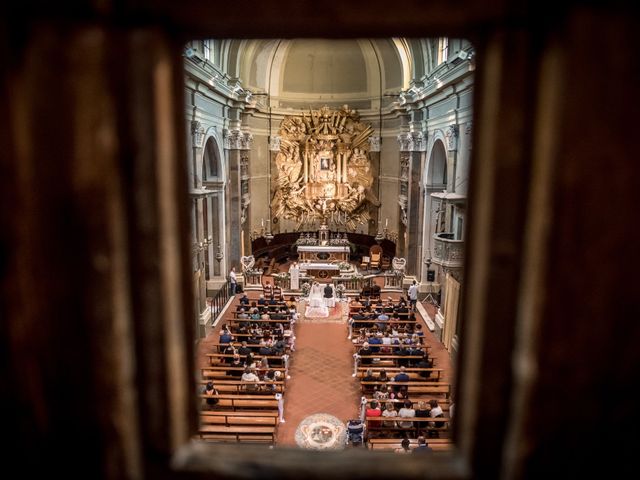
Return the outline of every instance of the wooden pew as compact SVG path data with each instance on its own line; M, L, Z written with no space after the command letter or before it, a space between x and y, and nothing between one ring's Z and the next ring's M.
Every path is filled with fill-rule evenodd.
M259 319L255 320L249 319L245 319L231 318L224 321L231 327L236 326L243 322L254 323L261 325L266 325L271 324L282 323L285 329L288 329L291 321L290 317L284 319L271 319L267 320Z
M396 409L401 408L405 401L405 399L394 399L380 400L370 397L365 399L368 406L372 401L376 401L379 405L383 406L389 402L393 403ZM413 408L417 408L419 402L421 401L426 403L430 400L435 398L429 395L412 395L410 399L412 403ZM450 400L448 399L437 398L438 404L440 406L444 413L448 412L450 407Z
M241 425L268 426L277 426L279 422L278 419L278 412L268 410L262 411L250 410L252 411L202 411L200 414L200 426L209 425L226 425L224 426Z
M392 418L376 417L366 417L366 429L367 435L374 433L389 433L393 434L408 433L417 436L425 432L433 433L448 438L450 431L449 425L450 417L428 418L406 418L396 417ZM414 425L409 428L399 426L394 422L402 422L411 423ZM385 425L384 422L391 423L393 420L394 426ZM430 426L428 422L436 422L435 426Z
M416 362L423 357L415 356L382 354L378 353L379 354L361 356L361 365L363 367L376 369L392 367L400 365L398 361L403 359L412 362ZM369 364L362 362L363 358L365 361L369 360L373 363L369 363ZM429 359L428 354L426 359ZM378 360L374 362L375 358ZM435 361L433 363L435 366Z
M406 386L409 395L416 394L423 394L436 396L444 396L445 398L449 398L451 391L451 385L447 383L439 382L416 381L402 382L374 382L361 382L361 388L363 393L373 391L375 386L381 387L384 386L390 386L395 387Z
M436 368L426 368L406 367L404 371L407 373L412 381L439 381L444 370ZM391 378L401 371L399 367L380 368L370 367L358 367L357 377L355 378L361 379L365 376L367 370L371 369L375 375L379 374L381 370L384 370L390 378ZM422 377L419 373L427 373L431 376L426 377Z
M250 443L274 443L276 438L276 426L271 426L235 425L231 426L219 425L202 425L199 430L199 437L204 440L213 441Z
M225 408L233 410L255 409L268 410L273 410L277 411L278 407L278 400L276 400L274 395L258 394L259 395L247 394L222 394L212 395L201 394L200 397L204 399L210 398L214 398L218 399L218 403L214 406L215 410Z
M244 372L245 367L235 367L228 365L222 365L218 366L213 366L202 368L201 371L202 377L203 379L230 378L227 374L228 371L233 371ZM270 370L279 371L282 373L282 378L284 378L285 372L284 367L276 367L270 368Z
M285 390L285 381L277 381L269 382L265 381L255 382L243 382L242 380L224 379L214 381L215 388L221 393L235 393L237 394L245 392L255 394L262 392L266 394L283 393ZM203 386L208 381L204 380L200 382Z
M236 348L240 348L243 344L241 342L223 343L214 342L207 344L212 347L212 349L216 350L221 353L226 348L231 345ZM247 343L247 348L251 349L254 356L256 355L261 346L262 345L256 344L251 344ZM285 353L290 353L290 346L285 344Z
M370 344L370 348L384 348L391 349L400 348L402 345L406 348L410 348L424 351L428 354L431 349L431 345L425 344L413 344L409 345L405 344L387 345L377 344ZM357 352L362 348L363 344L361 343L357 343L353 342L355 352ZM384 353L381 355L389 355Z
M213 353L209 353L205 355L209 360L211 366L214 366L223 364L224 359L233 359L234 355L232 354ZM273 362L283 362L282 355L270 355L266 357L270 363ZM259 354L253 354L253 358L257 361L261 360L263 356ZM230 364L227 365L231 366Z
M372 450L392 451L401 448L402 439L396 438L372 438L367 441L367 447ZM439 452L451 450L454 445L450 438L427 438L427 445L435 452ZM416 439L410 439L410 449L414 449L418 444Z

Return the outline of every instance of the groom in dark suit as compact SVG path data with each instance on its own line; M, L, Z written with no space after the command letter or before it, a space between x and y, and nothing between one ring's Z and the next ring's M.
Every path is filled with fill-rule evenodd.
M324 288L324 298L332 298L333 296L333 290L331 285L329 284L327 284Z

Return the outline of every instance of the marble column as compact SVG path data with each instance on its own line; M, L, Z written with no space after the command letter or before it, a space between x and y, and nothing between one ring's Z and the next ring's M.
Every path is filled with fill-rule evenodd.
M422 260L422 247L421 243L422 231L423 204L421 194L422 160L426 145L425 136L422 132L409 132L398 136L400 151L401 170L400 175L400 197L399 202L401 225L399 232L399 249L401 253L397 256L404 256L407 260L407 274L414 275L419 273Z
M242 171L241 164L243 156L246 157L249 153L252 137L250 133L244 130L235 129L233 130L226 130L224 138L225 147L228 151L229 167L229 181L227 195L227 207L228 215L226 224L227 226L227 246L223 246L224 250L224 258L226 261L226 270L221 272L224 276L232 266L236 266L238 271L240 266L241 246L241 235L242 223L241 219L242 215Z

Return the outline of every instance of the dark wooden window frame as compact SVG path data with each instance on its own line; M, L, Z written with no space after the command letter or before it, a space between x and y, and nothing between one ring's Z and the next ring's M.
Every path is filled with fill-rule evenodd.
M0 21L0 226L0 268L3 296L0 305L0 380L5 432L9 440L4 457L26 475L60 473L87 478L185 478L198 471L206 478L245 478L270 475L282 478L538 478L551 469L558 474L594 473L593 464L619 469L636 456L632 442L617 441L598 446L598 458L582 461L586 443L595 436L637 430L639 396L627 380L638 378L638 283L620 281L637 276L639 229L626 221L637 215L637 140L628 130L629 109L639 104L637 59L623 52L638 52L637 26L622 2L566 2L548 15L548 2L463 0L456 2L410 2L397 6L381 0L322 2L261 0L243 8L220 8L219 3L200 0L77 1L64 5L43 2L12 4ZM183 44L192 38L281 37L466 37L476 46L473 158L470 177L462 343L458 363L455 453L424 460L365 452L327 453L189 444L197 419L194 373L191 276L188 202L183 103ZM614 414L606 425L588 421L604 403ZM607 354L589 363L595 343ZM605 165L608 182L592 181ZM588 318L602 319L596 329L584 327ZM590 278L592 265L601 265L598 277ZM576 211L576 205L588 206L589 216Z

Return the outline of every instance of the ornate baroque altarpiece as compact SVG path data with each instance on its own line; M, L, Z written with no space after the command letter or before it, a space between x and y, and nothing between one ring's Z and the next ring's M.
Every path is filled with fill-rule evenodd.
M276 217L296 220L298 229L316 223L338 227L343 226L353 231L358 224L364 224L370 219L369 204L378 206L379 202L371 189L373 184L372 169L369 154L369 138L373 131L370 125L360 122L358 113L345 105L337 112L326 107L296 116L286 116L279 129L280 149L276 156L277 183L272 202L272 207Z

